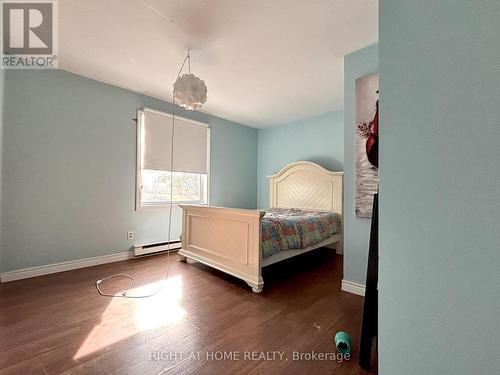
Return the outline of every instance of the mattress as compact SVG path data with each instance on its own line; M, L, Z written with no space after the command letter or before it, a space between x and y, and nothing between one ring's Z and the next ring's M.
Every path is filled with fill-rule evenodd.
M273 208L267 210L261 221L262 231L262 246L263 258L267 258L280 251L295 249L302 249L313 245L323 241L332 236L341 232L341 216L337 213L321 211L314 211L295 209Z

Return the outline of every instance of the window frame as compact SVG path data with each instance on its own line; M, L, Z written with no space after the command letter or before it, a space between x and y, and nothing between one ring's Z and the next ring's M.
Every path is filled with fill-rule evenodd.
M156 209L167 208L171 205L189 204L210 205L210 160L211 130L208 124L203 123L184 117L175 115L175 117L194 124L207 128L207 155L206 159L207 163L206 170L206 192L203 188L202 195L205 194L206 198L206 202L200 200L194 201L178 201L154 202L142 203L142 182L143 160L143 140L144 113L148 112L163 116L172 119L173 115L168 113L145 107L141 108L138 108L136 112L136 160L135 207L136 211L148 209Z

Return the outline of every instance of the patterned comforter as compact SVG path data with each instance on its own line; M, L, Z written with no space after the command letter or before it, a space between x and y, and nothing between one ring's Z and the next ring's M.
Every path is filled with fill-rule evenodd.
M263 258L266 258L280 251L294 249L301 249L318 243L336 234L341 232L341 218L339 214L331 212L319 211L308 211L296 209L273 208L267 210L262 220L262 244Z

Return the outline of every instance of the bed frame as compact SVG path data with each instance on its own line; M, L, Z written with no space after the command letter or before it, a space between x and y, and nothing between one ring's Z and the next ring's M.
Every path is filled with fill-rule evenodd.
M325 246L336 248L337 252L342 252L342 232L312 246L299 250L285 250L263 260L261 249L261 219L265 211L194 205L179 205L183 210L182 233L181 237L182 247L179 253L182 261L193 259L246 281L255 293L260 293L263 287L262 268L285 259ZM300 161L286 166L275 175L269 176L270 198L269 207L274 207L308 209L330 211L342 214L342 204L343 172L331 172L312 162Z

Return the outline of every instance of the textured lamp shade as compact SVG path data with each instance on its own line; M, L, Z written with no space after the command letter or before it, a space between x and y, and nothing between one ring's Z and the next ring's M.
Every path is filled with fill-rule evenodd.
M189 110L199 109L207 100L207 87L204 81L192 74L185 74L180 76L174 84L174 99L175 103Z

